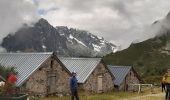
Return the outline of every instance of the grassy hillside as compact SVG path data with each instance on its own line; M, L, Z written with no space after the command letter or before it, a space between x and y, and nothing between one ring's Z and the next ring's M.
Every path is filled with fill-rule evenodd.
M130 47L122 51L116 52L118 53L113 53L109 54L104 57L104 62L105 60L106 64L119 65L129 65L134 67L135 69L141 76L144 80L145 82L150 83L158 83L161 75L162 76L165 73L167 68L169 67L170 69L170 55L166 54L167 53L162 53L163 49L166 45L170 39L170 38L168 35L164 35L164 36L153 38L155 39L150 39L146 41L139 43L135 44L131 44Z

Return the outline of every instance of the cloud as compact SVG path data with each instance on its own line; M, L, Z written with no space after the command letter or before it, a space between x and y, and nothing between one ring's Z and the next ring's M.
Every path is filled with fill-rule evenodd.
M155 20L162 19L170 10L169 8L170 2L169 0L156 0L158 1L152 0L34 0L36 6L45 13L42 14L40 13L42 17L46 19L54 26L65 26L82 29L88 30L96 35L103 37L107 40L116 43L117 45L121 45L123 49L124 48L128 47L133 41L139 41L139 42L150 38L154 36L155 34L154 32L150 33L150 29L149 31L150 26ZM57 8L58 9L54 9L52 8ZM48 10L52 9L54 10Z
M35 22L39 19L39 15L38 15L36 6L34 4L31 0L0 0L0 24L1 22L0 29L0 42L2 42L2 39L10 33L13 33L19 29L24 23L31 24Z
M150 30L149 30L152 35L152 37L159 36L163 34L168 34L168 33L170 30L170 12L166 15L168 16L164 16L166 17L162 19L154 22L150 28Z

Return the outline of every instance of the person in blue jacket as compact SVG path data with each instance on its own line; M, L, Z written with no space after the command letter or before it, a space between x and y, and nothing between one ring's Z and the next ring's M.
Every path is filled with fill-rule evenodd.
M79 100L78 91L77 92L78 85L76 76L76 72L72 72L72 76L70 80L70 84L71 94L71 100L75 100L74 99L75 96L76 100Z

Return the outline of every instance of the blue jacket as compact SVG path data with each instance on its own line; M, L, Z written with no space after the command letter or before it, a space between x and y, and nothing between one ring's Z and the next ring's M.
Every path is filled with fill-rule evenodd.
M78 86L77 81L77 79L74 75L72 78L71 76L70 83L70 89L72 90L76 90Z

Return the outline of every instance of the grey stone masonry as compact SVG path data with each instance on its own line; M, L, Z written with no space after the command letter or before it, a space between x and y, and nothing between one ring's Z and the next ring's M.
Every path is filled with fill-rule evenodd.
M112 78L111 74L105 66L101 63L100 62L92 73L88 78L86 82L85 83L80 85L80 87L86 91L87 92L93 93L104 92L108 92L113 90L114 86L113 81L113 76ZM102 78L102 91L98 91L98 77L101 76Z
M71 76L66 71L63 66L62 66L55 60L51 58L50 59L46 61L43 65L41 65L39 69L32 74L26 82L26 90L30 92L29 93L33 94L44 95L52 95L50 94L57 95L65 95L70 94L69 77Z

